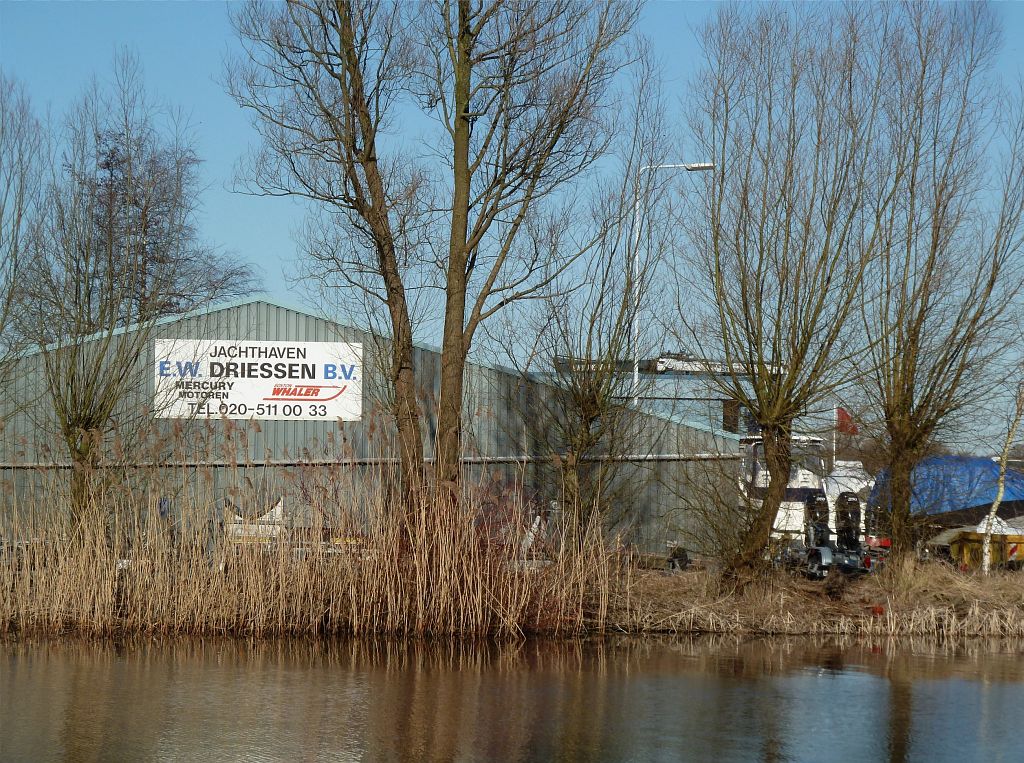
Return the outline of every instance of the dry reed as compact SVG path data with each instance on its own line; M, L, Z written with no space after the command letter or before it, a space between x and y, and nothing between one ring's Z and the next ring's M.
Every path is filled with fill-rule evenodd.
M424 507L423 520L409 523L389 513L351 543L310 542L236 543L223 535L209 539L176 539L156 520L110 534L101 521L85 522L72 535L55 526L33 527L27 542L8 547L3 556L3 584L0 588L0 631L43 634L76 633L94 635L121 633L273 636L342 634L517 636L528 633L575 634L604 627L606 617L599 588L615 578L616 555L605 548L596 529L589 530L580 544L559 543L547 559L533 559L517 552L523 534L517 526L500 539L481 535L471 505L442 511L429 504Z
M497 491L469 482L462 502L450 506L425 495L415 516L406 516L394 498L396 479L390 460L379 466L317 465L273 473L226 456L218 470L177 466L106 468L92 475L91 499L85 517L72 523L67 473L39 472L17 489L3 491L0 531L0 633L108 635L133 634L268 636L378 635L397 636L519 637L525 634L571 635L605 630L612 587L625 580L623 555L605 538L596 520L572 531L555 523L527 550L536 507L527 505L515 484L500 484ZM260 515L282 498L288 513L274 540L240 542L228 532L234 510ZM193 454L162 463L196 463Z
M515 638L529 634L568 636L597 633L750 634L870 637L1024 637L1024 588L1017 573L998 573L988 578L960 573L945 565L904 562L845 586L840 601L829 599L823 586L782 574L738 591L723 591L710 570L672 574L639 570L599 525L600 512L568 512L592 518L581 528L555 516L527 551L534 518L545 511L525 499L521 479L484 473L466 481L463 500L453 507L423 495L418 512L410 518L397 508L393 460L379 458L374 466L353 466L340 445L334 461L275 470L246 461L247 431L229 424L211 468L195 452L126 448L135 462L115 458L91 476L91 500L83 520L72 523L68 471L18 472L19 485L0 485L0 634L300 636L441 636ZM289 512L277 538L269 542L235 542L226 528L236 509L251 516L265 512L281 498Z

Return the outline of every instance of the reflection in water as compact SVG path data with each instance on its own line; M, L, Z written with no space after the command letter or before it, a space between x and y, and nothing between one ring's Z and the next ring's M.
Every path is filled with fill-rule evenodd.
M366 760L765 761L889 760L938 760L959 749L970 759L1024 760L1024 748L1017 721L1024 712L1024 665L1017 643L973 642L956 646L914 642L826 643L797 639L763 640L700 639L668 642L623 640L604 643L435 644L278 642L249 644L234 642L111 645L49 642L0 645L0 760L127 761L186 760L267 761Z
M889 740L889 757L891 761L905 761L909 759L912 724L912 697L913 693L912 682L901 676L890 676L890 702L889 715L890 719Z

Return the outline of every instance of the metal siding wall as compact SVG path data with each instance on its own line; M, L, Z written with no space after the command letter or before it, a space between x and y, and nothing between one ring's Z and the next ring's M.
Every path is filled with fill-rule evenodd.
M203 339L207 338L312 341L365 341L362 332L338 326L327 321L263 302L254 302L161 325L155 328L153 338ZM43 385L42 354L33 354L20 359L12 369L10 393L0 403L0 416L5 421L0 436L0 463L50 461L44 444L55 441L56 433L50 408L45 398L33 404L35 410L11 412L12 408L32 402L31 389L36 388L41 394ZM248 447L232 454L240 463L263 461L267 457L275 459L299 457L312 446L320 445L313 457L326 457L325 446L330 436L337 441L343 433L365 446L362 423L338 424L334 422L260 422L259 432L242 422L235 422L235 428L247 428ZM115 414L115 420L125 421L151 405L153 392L151 344L136 366L140 382ZM159 438L169 441L177 428L182 438L196 442L206 439L207 422L158 419L152 422ZM19 493L27 489L33 478L24 470L2 470L0 482L16 483ZM222 457L224 436L215 432L209 457L219 461ZM68 461L58 444L54 457L63 462ZM214 431L223 426L220 422L209 422ZM366 447L359 447L356 455L365 456ZM39 422L40 418L50 421L49 427Z
M666 541L677 541L685 545L693 522L692 501L706 500L701 494L707 490L709 476L731 468L732 460L716 461L661 461L650 463L627 463L617 470L617 478L633 485L631 506L625 507L627 517L620 529L626 531L626 540L635 544L641 550L652 553L663 553ZM735 437L722 436L644 414L637 414L633 424L639 428L636 440L636 455L673 453L688 454L719 454L735 456L739 451Z
M9 370L10 392L0 404L0 415L4 420L3 429L0 433L0 462L11 460L23 462L35 462L43 459L47 451L47 444L56 434L52 416L47 414L49 408L45 405L42 366L42 356L30 355L18 359Z
M268 303L256 301L161 325L154 331L154 338L207 339L257 339L275 341L351 341L364 343L364 416L361 422L267 421L255 426L235 421L233 428L246 430L247 448L232 452L240 467L214 467L212 491L224 496L245 475L268 499L289 482L289 468L248 466L270 459L303 458L321 459L351 455L362 459L391 453L386 444L392 428L384 411L372 401L382 395L373 385L381 383L382 369L376 367L368 338L364 332ZM470 467L469 482L517 485L525 482L525 487L545 501L557 498L559 486L547 461L547 432L552 422L544 420L556 394L553 388L506 370L468 364L466 374L465 426L468 456L527 456L543 460L525 465L512 463ZM619 478L634 481L637 488L627 508L635 542L649 552L663 550L668 526L685 524L684 498L679 497L693 471L686 463L623 464ZM636 443L640 453L738 452L738 443L655 417L638 413L634 423L641 431ZM0 434L0 462L16 460L46 461L43 444L52 437L24 411L10 416ZM440 357L434 350L415 348L414 359L422 406L426 454L431 458L440 380ZM32 390L42 391L41 355L23 357L12 371L10 397L0 402L0 416L9 415L12 404L32 398ZM147 407L153 398L152 344L137 365L141 383L118 415L128 418ZM153 423L160 439L171 440L176 429L187 442L206 440L208 423L159 419ZM4 480L14 483L20 495L41 477L24 471L0 471L0 489ZM211 456L219 460L225 444L221 422L212 422ZM319 467L316 474L346 476L352 467ZM0 503L10 504L10 492L0 493Z

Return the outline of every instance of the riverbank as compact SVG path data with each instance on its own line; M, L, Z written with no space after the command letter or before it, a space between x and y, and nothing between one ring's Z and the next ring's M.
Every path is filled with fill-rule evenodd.
M213 513L202 495L179 503L180 517L161 516L159 503L138 503L115 482L102 497L103 512L92 511L76 523L59 492L41 494L33 505L0 508L10 523L0 547L0 636L113 638L132 637L328 638L348 635L406 639L521 639L527 636L566 638L610 634L824 635L1024 638L1024 573L997 572L989 578L961 573L942 563L903 563L839 585L842 575L820 583L779 571L738 591L723 590L711 567L675 572L643 567L664 565L664 559L639 557L604 531L596 513L567 527L540 532L523 506L504 506L501 512L477 499L456 505L436 503L411 518L393 511L382 491L350 505L322 500L314 506L320 521L303 528L261 520L230 523L233 512Z
M219 547L213 555L203 546L156 542L114 550L103 536L62 544L41 542L0 555L5 586L0 586L0 636L179 636L255 638L360 636L472 638L573 637L610 634L724 634L735 635L963 638L972 637L1024 638L1024 577L1019 573L997 572L988 578L962 573L942 563L907 563L852 580L838 577L819 583L779 571L738 591L723 590L713 569L668 572L638 568L634 558L604 544L595 528L576 543L560 545L550 557L523 559L510 544L484 542L472 524L452 523L445 532L434 529L407 540L386 532L366 538L359 546L290 546L286 544Z
M681 634L714 633L743 635L825 635L868 637L882 636L956 638L977 637L1024 638L1024 577L1018 572L995 572L989 577L959 572L940 562L921 563L908 560L902 565L862 577L835 582L813 582L781 572L734 592L720 590L714 574L706 570L678 573L643 572L637 575L628 591L614 603L608 619L624 632Z

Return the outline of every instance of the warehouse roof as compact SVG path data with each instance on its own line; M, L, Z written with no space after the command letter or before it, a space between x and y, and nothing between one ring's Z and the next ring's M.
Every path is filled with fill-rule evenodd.
M195 317L199 317L247 305L262 303L281 309L287 310L334 323L338 322L324 316L318 316L311 313L306 309L282 303L263 296L260 296L213 304L183 313L168 315L155 320L152 324L153 328L171 324ZM121 335L138 329L141 324L136 323L116 328L110 331L98 331L82 337L82 341L91 341L95 339ZM31 356L43 351L39 348L34 348L14 354L15 358ZM47 346L42 350L53 350L61 347L60 343L53 343Z

